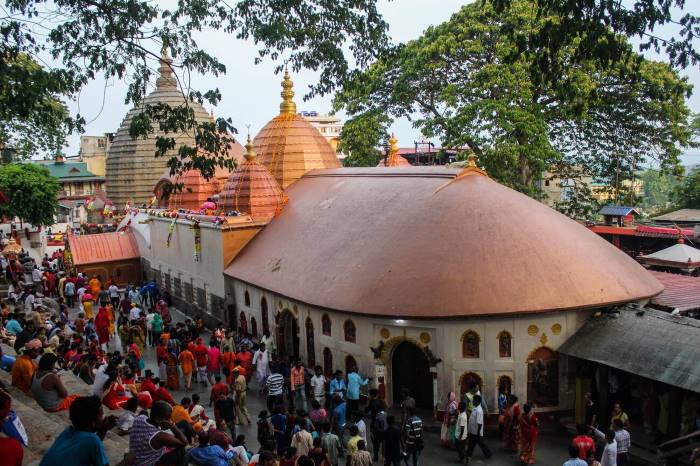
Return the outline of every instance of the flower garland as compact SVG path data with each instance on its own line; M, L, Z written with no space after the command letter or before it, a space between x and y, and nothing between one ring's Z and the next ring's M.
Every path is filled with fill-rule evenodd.
M194 221L193 225L191 227L193 231L194 241L194 249L193 258L194 262L200 262L201 258L201 229L198 221Z
M178 218L173 218L168 228L168 234L166 242L166 248L169 248L171 243L171 239L174 232L175 226L177 219Z

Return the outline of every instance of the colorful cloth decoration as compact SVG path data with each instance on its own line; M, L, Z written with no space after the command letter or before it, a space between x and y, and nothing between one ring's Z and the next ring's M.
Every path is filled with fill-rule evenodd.
M169 248L171 243L171 239L174 232L175 226L177 219L178 218L173 218L168 228L168 234L166 242L166 248Z
M194 262L199 262L201 259L201 231L199 221L195 221L192 226L193 233L194 239L194 249L193 258Z

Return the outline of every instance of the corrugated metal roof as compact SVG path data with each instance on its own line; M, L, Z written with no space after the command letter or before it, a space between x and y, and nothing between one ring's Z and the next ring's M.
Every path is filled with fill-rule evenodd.
M625 206L611 205L607 205L602 208L597 214L603 215L614 216L625 216L631 213L639 214L633 207Z
M669 310L678 309L682 312L696 309L700 309L700 278L690 276L657 271L650 271L664 286L664 292L651 299L652 304L665 308Z
M77 179L83 180L88 179L105 179L89 171L85 162L55 162L41 163L41 166L47 168L52 176L57 178L62 181Z
M74 265L83 265L97 263L118 261L139 258L139 250L135 237L131 231L125 229L125 231L85 235L76 236L71 234L68 238L69 244L73 259Z
M627 306L618 313L593 316L570 338L557 350L563 354L598 363L687 390L700 393L700 346L700 321L689 317L675 316L665 312L648 308L638 309L631 306Z
M700 209L681 209L653 218L653 220L660 221L667 221L690 222L700 222Z

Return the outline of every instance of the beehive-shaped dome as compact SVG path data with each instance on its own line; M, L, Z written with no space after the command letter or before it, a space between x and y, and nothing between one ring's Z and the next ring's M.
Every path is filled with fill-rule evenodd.
M108 151L106 162L106 192L120 210L131 199L135 205L140 205L151 199L154 186L166 169L169 156L176 153L179 146L184 145L195 146L194 136L185 133L179 134L168 133L168 137L174 137L177 147L162 157L156 157L156 138L166 134L158 129L144 138L133 139L129 134L129 127L134 117L142 112L145 105L165 104L174 107L188 105L193 111L197 123L213 122L214 118L197 102L188 101L179 88L171 68L172 60L164 54L162 58L155 90L143 99L143 104L131 109L122 122Z
M307 172L314 169L342 167L335 151L330 144L317 129L296 112L296 106L293 100L294 93L292 89L293 84L286 69L282 84L283 90L281 94L283 100L280 106L280 114L265 125L254 139L254 147L259 162L266 166L283 189L301 177Z
M179 175L170 175L170 169L166 169L154 187L153 192L159 205L171 209L181 208L195 210L199 209L204 202L218 194L224 186L231 173L228 169L216 166L213 178L207 180L199 170L194 169L188 170ZM235 140L230 146L226 155L240 165L244 160L244 148ZM168 195L165 191L168 184L172 185L182 184L181 189L175 189Z
M397 140L393 134L389 140L390 145L389 154L387 158L381 160L377 166L379 167L383 166L390 167L408 167L412 166L409 161L402 156L398 154Z
M250 138L248 138L246 159L234 172L229 178L220 194L219 201L220 208L225 211L236 211L249 214L253 219L268 219L274 216L281 208L284 202L284 195L278 183L266 167L257 160Z

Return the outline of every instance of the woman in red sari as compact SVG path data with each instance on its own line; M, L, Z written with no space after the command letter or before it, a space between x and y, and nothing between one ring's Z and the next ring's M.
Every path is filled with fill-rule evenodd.
M518 451L519 423L521 412L517 396L513 395L510 395L508 401L504 414L504 426L503 439L506 450L515 452Z
M535 463L535 449L539 431L538 430L538 421L537 417L532 410L532 403L526 403L523 408L523 413L520 417L519 426L520 426L519 441L519 457L522 464L530 465Z
M99 307L98 313L95 319L95 323L96 331L100 345L108 345L109 341L109 318L105 307Z

